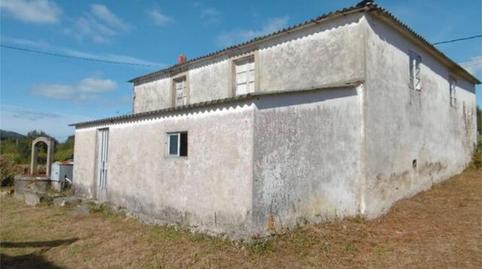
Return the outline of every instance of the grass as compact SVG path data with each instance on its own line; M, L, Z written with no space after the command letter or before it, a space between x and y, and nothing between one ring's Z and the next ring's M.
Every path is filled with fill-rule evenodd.
M274 236L271 240L265 240L248 243L233 242L177 229L173 227L151 226L112 212L101 206L91 206L91 213L79 213L73 208L59 208L51 206L29 207L9 196L1 197L0 241L1 268L301 268L482 268L482 237L481 233L482 207L481 202L482 182L482 170L472 167L462 174L435 186L430 190L395 204L387 215L371 221L355 218L298 228L286 234Z

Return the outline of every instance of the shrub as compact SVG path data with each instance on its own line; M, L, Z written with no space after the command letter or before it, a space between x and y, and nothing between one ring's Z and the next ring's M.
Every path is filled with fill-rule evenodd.
M2 187L7 186L12 186L14 182L14 177L16 172L16 168L15 165L12 160L11 160L5 156L0 156L0 180L1 180L0 184Z

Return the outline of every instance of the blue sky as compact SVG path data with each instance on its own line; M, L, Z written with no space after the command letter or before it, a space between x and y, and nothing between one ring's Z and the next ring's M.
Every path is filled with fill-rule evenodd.
M181 52L192 58L206 54L218 49L318 16L323 13L356 4L357 0L349 1L306 0L301 2L279 0L271 1L108 1L0 0L1 44L6 45L59 53L68 55L134 63L140 65L118 65L93 62L28 53L4 48L0 49L0 103L1 107L0 128L24 133L33 129L41 129L61 140L72 134L74 130L67 124L85 120L130 113L132 87L127 81L132 78L173 64ZM428 40L433 42L480 34L482 30L481 0L438 1L434 0L418 1L414 0L396 1L376 1ZM454 60L464 65L480 79L482 75L482 51L481 38L437 46ZM478 104L482 104L482 94L479 85L477 98Z

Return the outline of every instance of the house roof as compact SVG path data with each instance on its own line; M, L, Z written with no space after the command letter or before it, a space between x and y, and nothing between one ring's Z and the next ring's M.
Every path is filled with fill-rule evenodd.
M331 12L323 14L317 17L266 35L257 37L240 44L235 45L198 57L189 60L181 64L176 64L166 68L131 79L129 82L135 83L139 83L146 80L150 80L162 75L177 71L178 70L188 69L192 64L211 59L223 56L236 51L279 36L283 34L299 30L310 25L318 24L324 21L351 14L361 12L368 12L373 14L379 18L386 21L424 46L450 68L466 79L475 84L481 83L477 78L468 72L458 64L452 60L420 35L418 34L407 25L402 22L387 10L370 0L363 0L356 5Z
M355 87L363 82L359 81L352 81L344 83L326 85L322 87L307 89L286 91L268 92L252 93L230 97L229 98L217 99L208 101L173 107L164 108L162 109L138 113L128 114L117 116L101 119L70 124L69 126L82 127L92 126L122 122L139 120L154 117L168 115L174 113L183 112L198 108L202 108L211 107L217 105L221 105L253 100L263 97L286 94L290 94L330 89L338 89L350 87Z

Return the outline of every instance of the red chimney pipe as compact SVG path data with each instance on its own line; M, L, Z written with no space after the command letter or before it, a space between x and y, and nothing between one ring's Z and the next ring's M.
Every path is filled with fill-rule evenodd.
M178 64L184 64L186 62L187 58L184 54L180 54L178 57Z

